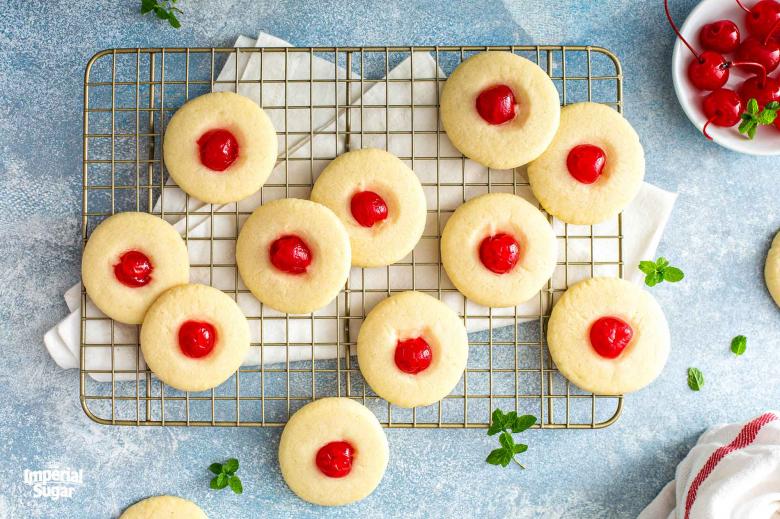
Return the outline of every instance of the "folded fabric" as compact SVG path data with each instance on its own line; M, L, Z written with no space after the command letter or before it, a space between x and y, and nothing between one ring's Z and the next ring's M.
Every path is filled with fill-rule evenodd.
M778 412L768 412L745 423L714 426L703 434L683 461L677 467L674 480L668 483L661 492L640 514L639 519L780 519L780 420Z
M443 134L439 140L430 131L438 128L437 103L443 73L429 53L414 53L390 70L387 79L350 82L348 92L344 82L315 82L320 88L309 93L309 83L289 83L287 96L312 95L312 104L351 105L347 110L298 110L294 118L280 110L267 109L281 137L280 146L289 157L335 156L347 148L379 147L403 157L416 157L408 162L422 180L430 209L438 206L438 213L429 215L428 232L440 232L448 216L466 199L487 191L488 169L462 157ZM269 189L236 203L210 206L186 196L177 186L168 184L155 209L170 212L201 209L202 214L171 222L191 237L219 236L219 241L189 241L190 260L193 265L232 264L235 248L236 224L230 217L236 210L251 211L265 201L286 196L309 197L309 188ZM288 322L279 314L265 307L263 326L252 326L252 342L259 343L262 335L263 349L253 346L243 365L251 365L333 358L344 353L336 348L340 333L334 319L321 319L347 303L343 291L334 303L310 316L298 316ZM436 289L439 281L438 268L438 241L422 240L414 251L415 260L425 265L351 270L349 295L351 308L371 309L388 289ZM639 283L641 276L634 266L642 259L652 258L677 196L644 183L638 196L623 214L625 278ZM616 239L591 239L591 227L566 225L556 221L555 232L562 237L559 261L566 260L571 265L558 267L551 282L558 289L593 275L618 276L616 265L620 258ZM346 78L346 71L328 60L306 54L239 53L230 57L219 75L218 80L271 78L286 66L289 79ZM457 292L445 276L441 276L442 299L454 309L472 316L465 321L470 332L536 319L552 304L546 294L516 308L490 309L468 302ZM136 367L146 367L135 346L136 327L115 323L113 343L129 344L112 352L109 346L88 347L85 368L106 373L89 373L96 380L111 380L111 369L128 372L115 374L114 380L134 379ZM65 369L78 367L80 351L80 285L72 287L65 295L71 314L45 336L45 343L55 361ZM327 160L280 162L267 184L309 184L325 166ZM191 281L209 284L224 290L246 289L233 268L192 268ZM251 84L238 84L238 92L266 106L284 105L284 93ZM111 344L110 321L87 321L86 344ZM515 171L489 171L494 190L512 190ZM248 317L261 315L260 303L249 294L239 294L237 301ZM289 46L287 42L262 34L256 43L240 36L236 46ZM617 236L619 231L616 220L592 227L592 236ZM336 133L344 131L347 116L351 124L347 143L336 138ZM356 337L361 320L349 319L350 337ZM85 311L88 316L103 316L90 302ZM235 84L216 83L220 90L235 89ZM288 135L284 141L284 129L310 132ZM533 201L528 188L518 193ZM460 187L464 182L479 186ZM598 264L591 270L591 260Z

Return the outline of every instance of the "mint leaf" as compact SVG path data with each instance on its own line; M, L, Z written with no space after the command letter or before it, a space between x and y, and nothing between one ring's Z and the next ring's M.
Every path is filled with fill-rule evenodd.
M217 490L220 489L219 484L219 476L217 476L210 480L210 488Z
M528 446L524 444L516 444L513 449L513 452L516 454L522 453L528 450Z
M490 452L486 459L486 462L493 465L500 465L505 456L505 450L501 447Z
M237 471L239 467L239 463L237 459L233 458L227 460L223 466L223 471L231 475Z
M757 100L753 98L749 100L746 112L752 115L756 115L757 114L759 110L759 106Z
M491 436L500 433L499 440L500 447L490 452L486 459L486 462L493 465L499 465L505 468L512 461L522 468L526 468L517 460L515 456L524 452L529 448L524 444L516 444L512 434L521 432L526 430L536 423L536 417L529 415L518 416L517 411L512 411L506 414L499 409L495 409L492 414L492 422L486 433Z
M214 463L210 465L208 469L213 473L218 475L219 474L223 471L223 465L218 463Z
M239 477L237 476L230 477L228 482L231 489L234 493L238 494L242 494L243 490L242 483Z
M670 282L677 282L681 281L684 277L683 271L678 268L674 267L668 267L664 269L663 276L663 280Z
M646 261L640 261L639 265L638 267L640 271L646 274L651 274L655 272L656 266L654 262L644 260Z
M499 442L503 448L510 450L514 447L514 441L511 435L506 432L502 432L499 438Z
M732 339L731 344L731 350L736 356L740 356L744 354L746 350L747 338L743 335L738 335Z
M688 376L687 380L689 388L694 391L700 391L704 384L704 377L701 371L697 368L693 367L689 367L687 372Z
M533 426L536 422L536 417L531 415L523 415L518 417L517 417L512 425L512 433L517 433L522 432L528 429Z

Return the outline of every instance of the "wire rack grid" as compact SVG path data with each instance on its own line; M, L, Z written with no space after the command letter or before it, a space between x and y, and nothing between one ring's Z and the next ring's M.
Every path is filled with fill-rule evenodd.
M216 286L235 298L249 319L258 362L242 368L220 387L202 393L185 393L164 385L144 366L138 343L138 328L115 323L93 308L82 290L80 396L85 413L97 423L120 425L246 426L283 426L293 412L316 397L347 396L369 406L387 427L487 427L495 407L537 415L540 428L602 428L616 422L623 407L622 396L592 395L572 386L556 370L545 344L545 325L554 300L575 280L598 275L622 277L622 217L598 226L570 226L551 218L561 248L555 276L530 304L503 312L477 306L461 297L448 280L438 258L438 240L447 218L461 202L485 192L504 191L531 197L524 171L495 171L477 165L453 149L440 126L437 100L447 73L472 54L493 50L511 51L537 62L557 84L563 105L584 100L606 103L623 113L622 72L618 57L600 47L568 46L436 47L111 49L96 54L87 65L84 84L83 243L98 223L116 211L147 211L180 225L190 253L193 280ZM185 100L213 90L231 90L255 97L275 123L282 152L274 172L254 203L282 197L306 197L319 171L336 156L353 147L372 146L388 149L405 161L419 174L429 203L427 226L420 243L407 259L383 269L354 269L342 294L331 306L307 316L282 315L259 304L242 284L230 252L241 224L253 209L241 204L203 205L181 193L165 174L160 147L166 122ZM355 352L356 327L374 304L394 292L415 289L442 299L459 312L470 330L485 330L470 334L470 361L458 386L441 402L424 408L404 409L387 404L367 387L351 354ZM240 75L237 65L255 60L255 76ZM409 59L409 76L393 77L394 67ZM430 72L418 72L414 65L428 58L433 65ZM226 78L220 67L232 63L234 72ZM181 207L165 203L183 196ZM370 89L379 89L380 97L370 97ZM93 366L92 357L105 360Z

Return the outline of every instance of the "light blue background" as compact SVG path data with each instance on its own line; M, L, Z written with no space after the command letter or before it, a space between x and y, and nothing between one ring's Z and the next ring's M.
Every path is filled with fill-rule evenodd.
M212 518L274 516L480 516L606 518L635 516L674 474L674 468L704 428L722 421L742 420L777 406L780 388L776 382L780 343L780 315L762 283L763 260L773 234L780 228L778 159L741 157L704 140L685 118L675 100L669 73L673 36L663 20L661 2L615 0L552 2L547 0L466 2L318 1L187 1L180 31L138 14L135 0L57 1L3 1L0 9L0 297L2 363L0 373L0 517L115 517L133 501L153 494L170 493L196 500ZM60 294L79 278L79 240L82 76L85 61L99 49L114 47L229 45L239 33L251 35L263 30L300 45L472 44L594 43L615 50L624 65L626 114L637 129L647 150L647 180L681 194L659 250L687 272L683 284L653 288L671 323L674 350L664 373L649 389L628 397L621 420L602 431L535 431L528 433L527 471L493 468L482 461L495 442L481 430L390 430L391 462L381 486L371 497L352 507L326 510L304 504L288 491L278 473L276 450L280 429L123 428L98 426L87 419L78 404L78 373L60 371L45 353L41 335L67 313ZM84 469L86 481L72 499L57 502L33 498L30 488L22 484L22 470L41 468L50 463ZM243 496L208 491L207 465L234 455L242 461ZM687 389L685 369L699 365L708 382L698 394ZM727 347L735 334L748 335L748 352L735 360ZM695 1L673 1L673 11L681 22Z

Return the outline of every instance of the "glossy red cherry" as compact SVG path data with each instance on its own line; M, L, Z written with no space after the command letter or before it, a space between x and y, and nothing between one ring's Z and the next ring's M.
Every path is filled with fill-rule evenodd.
M607 316L597 319L591 326L589 335L591 344L597 353L603 357L611 359L618 357L630 342L633 336L633 331L630 325L617 317Z
M720 20L703 26L699 34L699 41L704 49L711 50L720 53L728 53L732 52L739 46L740 40L740 33L736 24L730 20Z
M738 88L738 92L742 99L744 105L746 106L751 99L756 98L760 109L764 107L768 103L776 101L780 102L780 81L770 77L763 78L760 76L754 76L744 81L742 85Z
M741 0L737 0L737 2L743 10L747 12L745 20L748 31L762 41L769 34L773 27L780 19L780 3L774 0L762 0L758 2L751 8L747 8Z
M227 130L223 129L215 129L204 133L197 141L199 148L201 164L214 171L222 172L232 165L238 157L239 149L238 142L233 134Z
M291 274L301 274L305 273L309 265L312 263L313 255L310 249L307 245L299 236L293 235L286 235L279 238L272 243L269 251L271 263L279 270Z
M775 40L770 38L762 41L752 36L744 41L739 47L736 56L739 60L748 61L759 63L765 67L767 73L776 69L780 63L780 44Z
M325 475L332 478L341 478L346 476L351 472L354 455L354 449L350 443L343 441L335 441L327 444L320 448L316 455L316 464L320 471Z
M509 86L501 84L483 90L478 96L476 100L476 108L481 117L487 122L492 125L500 125L512 120L516 115L516 102L514 94Z
M181 351L187 356L193 358L201 358L211 353L216 343L217 337L217 333L215 328L211 323L200 321L188 320L181 325L178 332L178 340Z
M432 361L432 351L430 345L421 337L403 340L398 342L396 346L394 358L396 366L402 371L409 374L416 374L428 368Z
M581 183L586 184L591 184L595 182L600 178L606 163L606 156L603 150L598 146L587 144L574 146L567 156L567 168L571 176Z
M698 58L694 58L691 62L688 69L688 77L695 88L706 91L713 90L723 87L727 83L730 74L728 63L722 55L713 51L703 51Z
M352 197L350 205L352 215L359 224L364 227L372 227L377 223L384 220L388 217L388 208L383 198L375 192L369 191L362 191L357 193Z
M741 119L741 115L743 112L743 104L739 95L732 90L723 88L712 92L706 96L703 102L703 110L705 115L708 119L702 130L703 134L709 139L713 138L708 134L707 129L710 124L723 127L730 127L736 125Z
M133 288L137 288L147 285L152 279L151 274L154 268L149 258L144 254L135 250L124 252L120 257L118 263L114 265L114 274L118 281L127 286Z
M519 244L515 238L508 234L502 233L497 234L484 238L480 245L479 250L480 260L487 269L498 274L503 274L512 270L519 261L520 253L520 248Z

